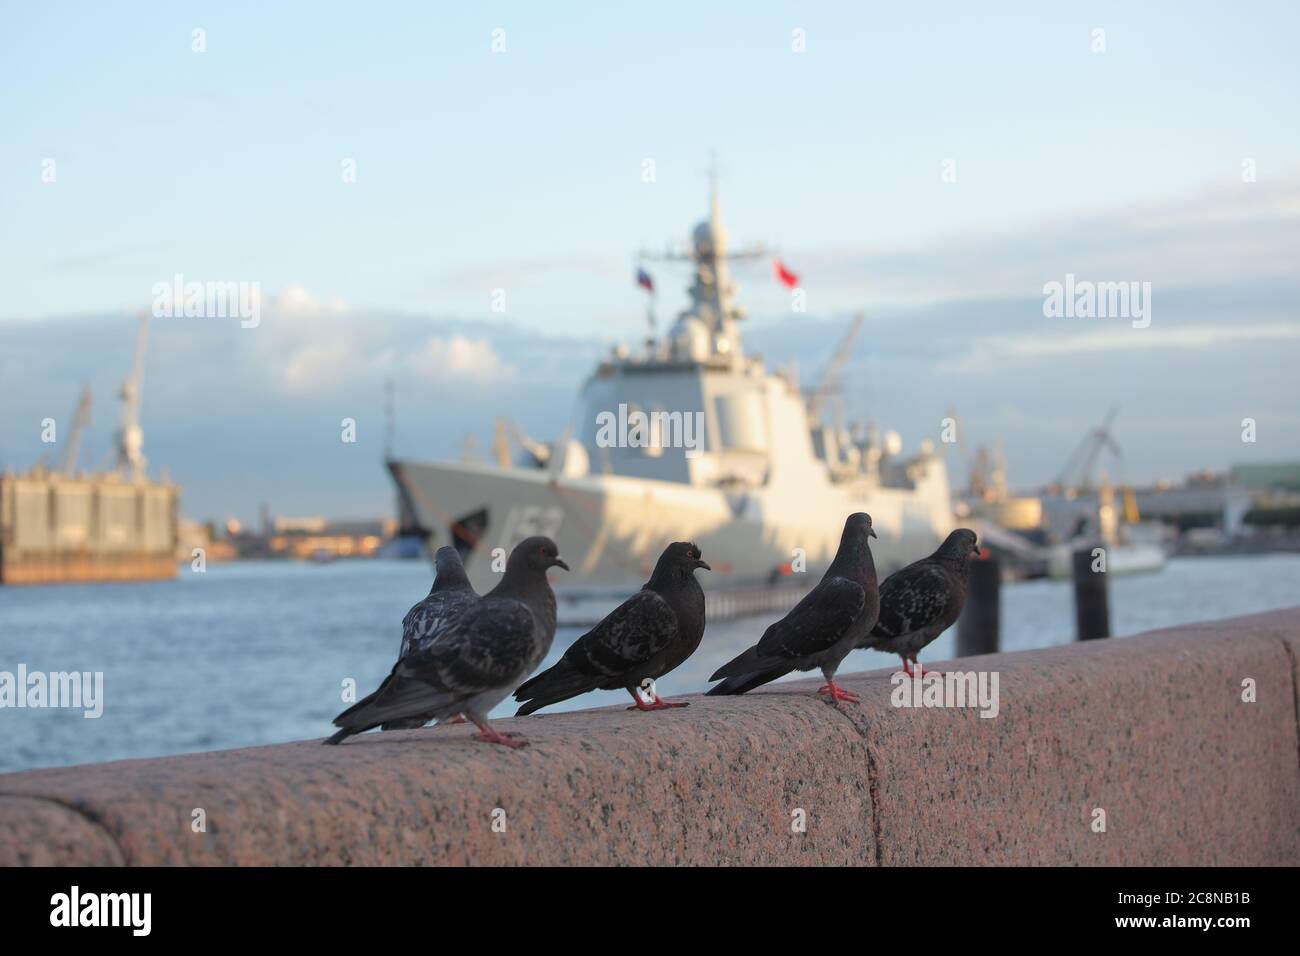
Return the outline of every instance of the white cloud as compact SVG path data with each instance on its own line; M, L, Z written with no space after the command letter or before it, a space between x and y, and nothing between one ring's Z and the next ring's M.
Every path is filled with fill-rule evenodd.
M945 371L980 371L1003 368L1009 364L1085 353L1114 352L1138 349L1200 349L1212 346L1252 342L1300 339L1300 325L1284 323L1260 323L1241 325L1205 325L1185 327L1134 329L1121 320L1118 326L1061 336L1046 332L1040 335L991 336L977 340L968 354L956 359L939 363Z
M406 359L405 366L410 372L434 383L450 380L483 384L503 382L514 378L517 370L511 365L502 360L490 343L483 339L472 339L458 334L447 337L430 336L420 349Z
M825 289L830 298L850 293L861 301L925 302L1035 295L1046 281L1062 280L1066 272L1095 281L1148 281L1161 290L1294 276L1300 249L1300 173L1252 183L1215 183L1191 196L1104 209L1089 215L1058 215L1040 222L956 236L910 248L857 245L798 253L809 287Z
M322 299L300 284L295 283L284 287L269 295L262 294L258 300L261 310L268 313L286 317L299 316L313 316L325 314L342 314L348 310L347 304L338 296L327 299Z
M347 367L351 348L345 340L326 343L315 343L299 347L290 356L283 369L282 376L283 385L290 391L306 391L315 389L335 381L344 374Z

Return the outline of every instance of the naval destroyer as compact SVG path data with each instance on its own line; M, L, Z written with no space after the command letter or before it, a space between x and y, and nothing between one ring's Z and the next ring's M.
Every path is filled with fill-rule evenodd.
M927 439L912 456L902 456L899 436L871 428L851 434L823 421L822 403L801 390L792 372L768 369L760 356L746 354L739 328L745 312L735 303L729 263L762 254L761 249L729 251L714 184L709 217L695 228L685 249L669 257L687 263L692 275L688 305L665 336L650 338L636 351L620 345L601 360L582 388L582 417L549 444L524 440L530 453L515 462L503 454L494 462L388 460L405 532L420 535L430 547L451 543L460 550L473 584L481 590L494 583L493 553L535 533L553 537L572 568L563 585L624 586L643 582L665 544L677 540L696 541L714 569L711 587L770 581L792 569L813 571L831 562L847 515L863 509L871 514L880 540L874 548L883 573L930 553L954 523L946 465Z

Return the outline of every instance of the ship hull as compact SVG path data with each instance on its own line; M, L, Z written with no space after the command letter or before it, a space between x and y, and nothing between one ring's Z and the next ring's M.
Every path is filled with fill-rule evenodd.
M930 553L952 526L944 475L923 489L856 489L831 486L797 491L759 488L740 493L615 475L553 476L544 471L469 463L389 462L403 508L434 547L459 541L471 581L481 590L494 585L503 555L521 539L536 533L553 537L571 569L563 585L631 585L643 583L664 546L675 539L696 541L714 569L706 584L715 587L770 579L784 565L820 572L834 556L846 516L857 510L871 513L880 540L872 546L882 575Z

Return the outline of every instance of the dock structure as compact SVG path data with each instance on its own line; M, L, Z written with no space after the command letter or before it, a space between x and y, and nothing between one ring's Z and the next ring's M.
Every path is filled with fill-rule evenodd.
M89 423L92 397L89 387L83 389L63 438L61 459L56 467L45 467L46 455L26 473L0 473L0 585L168 579L176 577L180 487L166 478L154 480L147 477L140 414L148 324L146 314L139 317L133 365L120 386L121 422L114 436L115 465L108 471L86 472L76 470L82 434ZM44 440L57 445L58 423L48 418Z
M888 670L838 677L863 703L833 706L812 694L816 681L776 684L742 697L695 697L686 709L647 714L615 708L542 715L500 722L526 734L532 746L515 752L480 743L462 726L367 734L331 749L318 741L0 775L0 865L507 864L927 864L1300 865L1300 736L1297 725L1300 607L1110 640L963 659L936 668L946 673L998 674L996 715L974 707L894 706L898 681Z
M169 482L135 480L114 474L70 475L36 469L22 474L0 474L0 585L167 579L176 577L179 487Z

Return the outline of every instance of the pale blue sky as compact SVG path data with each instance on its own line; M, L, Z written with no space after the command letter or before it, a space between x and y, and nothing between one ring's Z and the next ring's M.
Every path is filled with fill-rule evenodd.
M734 241L771 242L803 278L810 310L799 316L764 263L739 273L751 347L813 373L834 347L850 309L869 315L846 375L849 411L900 430L910 449L956 404L974 442L1004 439L1016 487L1052 478L1085 429L1118 403L1127 478L1176 478L1197 468L1300 457L1300 59L1295 53L1300 6L1291 3L707 4L67 3L0 3L0 467L25 467L41 455L40 419L67 416L84 382L96 391L96 423L84 446L90 464L104 459L116 414L112 394L130 362L133 318L158 280L257 281L269 298L291 288L254 331L230 322L154 322L144 394L145 453L184 485L187 514L253 516L263 500L277 512L372 514L388 509L392 490L381 468L383 379L397 378L400 452L417 457L456 455L467 431L486 445L495 414L509 413L540 437L558 434L601 347L642 336L644 297L633 281L634 252L682 239L705 210L709 149L721 157L725 214ZM1098 281L1151 281L1155 305L1152 326L1043 318L1041 287L1070 273ZM682 304L682 275L654 265L665 320ZM356 416L362 439L340 450L338 421ZM1259 420L1259 444L1241 445L1242 417ZM193 28L206 29L207 53L190 52ZM505 315L489 311L496 287L507 290ZM357 182L341 182L343 159L357 160ZM1091 53L1093 28L1105 29L1106 53ZM491 53L493 29L505 29L506 53ZM643 159L656 160L657 182L641 181ZM806 30L807 52L791 52L794 29ZM939 176L946 158L957 160L956 184ZM41 182L43 160L56 161L57 182ZM1257 182L1242 183L1245 158L1256 163Z
M257 280L269 291L293 284L361 306L471 315L486 312L490 288L505 286L513 319L579 334L639 320L641 301L628 276L633 250L679 237L703 210L708 149L719 149L732 236L778 243L793 264L840 247L895 249L1188 192L1238 175L1242 157L1256 158L1261 178L1282 173L1300 158L1300 59L1293 54L1300 18L1293 4L1124 3L1056 4L543 4L227 3L7 3L0 39L3 299L0 316L38 316L142 306L152 282L178 271L195 278ZM840 310L881 296L870 288L820 289L806 267L812 304ZM761 273L745 282L754 313L781 308L780 291ZM940 182L939 163L957 159L958 184ZM358 160L358 182L340 182L342 158ZM207 29L207 53L190 52L193 27ZM641 183L641 160L657 160L658 183ZM506 30L507 53L490 53L491 30ZM1106 29L1107 53L1089 51L1094 27ZM39 181L44 158L57 161L57 184ZM806 30L807 53L790 51L795 27Z

